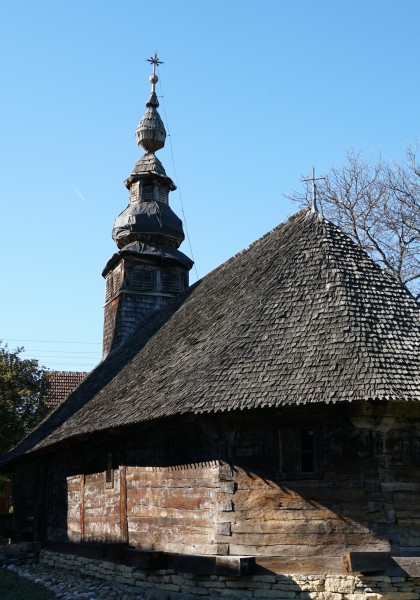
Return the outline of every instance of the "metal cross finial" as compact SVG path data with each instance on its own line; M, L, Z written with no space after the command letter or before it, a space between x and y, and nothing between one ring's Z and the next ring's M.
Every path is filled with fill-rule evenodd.
M316 186L315 182L319 180L323 180L327 179L324 177L320 177L316 178L315 175L315 168L313 165L312 170L312 177L307 179L303 179L302 181L307 182L312 181L312 197L311 212L316 213L314 212L318 212L316 194Z
M153 56L149 58L146 58L146 61L153 65L153 75L155 75L156 71L156 66L160 65L161 64L165 64L159 58L158 60L157 52L155 52Z
M158 79L157 75L156 74L156 66L161 65L159 64L164 64L163 61L159 60L156 51L153 56L145 59L148 62L153 65L153 72L151 76L150 75L150 80L152 84L152 91L154 94L155 90L155 84L157 83Z

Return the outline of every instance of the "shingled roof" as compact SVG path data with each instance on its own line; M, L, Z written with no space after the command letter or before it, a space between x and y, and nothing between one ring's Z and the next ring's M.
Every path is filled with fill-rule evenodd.
M86 377L88 373L86 372L64 371L51 371L47 373L50 383L50 387L46 399L46 403L49 408L55 408L65 400L68 396Z
M215 270L166 308L158 312L119 349L112 352L56 411L4 459L11 460L22 454L85 434L184 413L203 413L262 408L290 404L321 403L372 400L420 401L420 320L419 307L409 292L376 264L336 226L318 214L305 211L279 226L255 243L247 250Z

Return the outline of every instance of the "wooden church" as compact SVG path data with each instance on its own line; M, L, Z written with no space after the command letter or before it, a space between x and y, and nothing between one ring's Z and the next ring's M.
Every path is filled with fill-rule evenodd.
M385 571L391 557L420 555L420 311L411 294L367 256L348 236L314 209L302 211L190 287L187 280L192 261L178 249L184 237L182 223L169 206L168 195L175 187L155 154L165 143L165 130L157 110L155 55L153 59L152 91L136 133L138 143L145 151L126 182L130 203L115 221L113 234L118 250L105 267L106 289L103 360L78 388L19 445L2 458L1 468L13 474L15 531L18 539L41 541L47 549L93 556L96 548L118 549L118 560L142 566L191 565L200 572L217 572L217 565L235 564L240 573L326 572L344 567L349 571Z

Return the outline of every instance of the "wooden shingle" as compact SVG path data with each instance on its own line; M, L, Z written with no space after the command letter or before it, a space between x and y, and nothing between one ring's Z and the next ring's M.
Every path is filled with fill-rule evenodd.
M3 460L12 460L20 455L84 434L185 413L211 413L295 404L347 402L369 400L420 400L420 330L419 307L409 292L374 262L336 226L318 214L305 211L279 226L255 243L247 250L218 268L150 318L147 324L138 329L124 346L111 353L60 407Z

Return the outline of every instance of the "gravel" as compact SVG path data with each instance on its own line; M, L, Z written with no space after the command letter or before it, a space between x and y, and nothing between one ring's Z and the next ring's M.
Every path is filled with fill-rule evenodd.
M43 586L51 591L58 598L65 600L138 600L151 599L150 593L138 588L110 581L104 581L72 572L57 569L38 564L29 564L19 565L9 564L2 567L7 569L26 579Z

